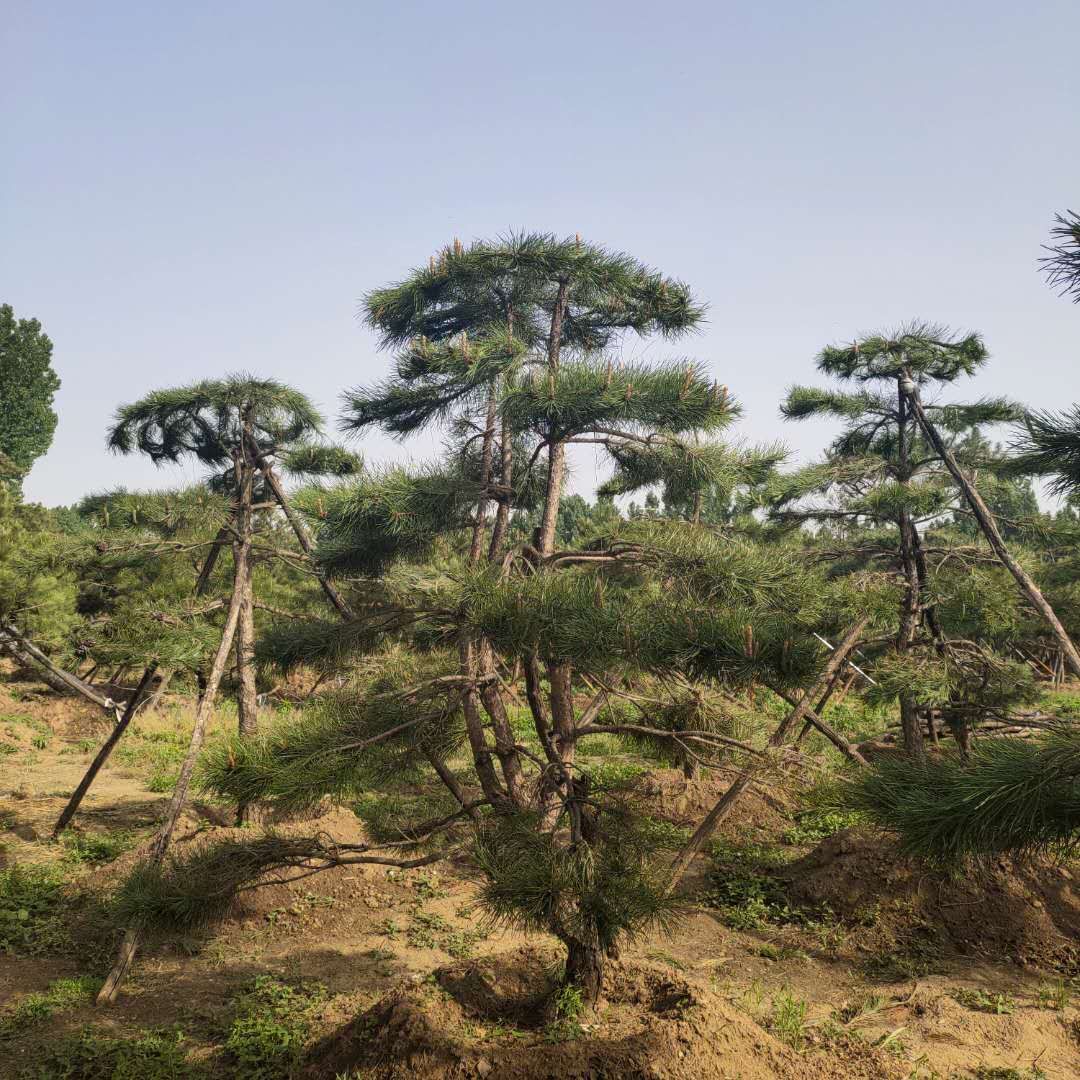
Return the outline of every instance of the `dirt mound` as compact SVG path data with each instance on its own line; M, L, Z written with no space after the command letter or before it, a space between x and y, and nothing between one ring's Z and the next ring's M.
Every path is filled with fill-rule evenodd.
M552 967L557 955L525 947L510 953L438 969L432 979L402 985L313 1050L305 1075L316 1080L362 1071L365 1076L385 1078L443 1078L496 1077L508 1080L568 1080L575 1078L635 1080L716 1080L739 1077L743 1080L818 1080L866 1077L882 1080L903 1075L888 1062L863 1050L852 1059L796 1054L750 1018L706 988L672 976L670 971L638 964L619 965L612 973L606 1003L598 1014L582 1017L580 1031L559 1035L541 1025L545 1013L540 1004L552 987Z
M710 776L688 781L680 771L672 769L652 770L640 779L637 793L647 805L650 814L684 825L695 827L712 808L730 785L730 777ZM782 792L768 792L751 786L736 802L721 828L721 834L774 833L788 824L788 814L792 804L790 794Z
M1074 974L1080 967L1080 884L1075 871L1046 859L1019 860L1000 859L953 874L932 871L924 864L897 855L894 840L869 831L848 830L824 840L814 851L785 870L784 878L793 899L811 905L826 905L843 918L882 924L899 919L911 926L921 924L942 943L965 955L996 958L1007 957L1019 963L1059 969Z

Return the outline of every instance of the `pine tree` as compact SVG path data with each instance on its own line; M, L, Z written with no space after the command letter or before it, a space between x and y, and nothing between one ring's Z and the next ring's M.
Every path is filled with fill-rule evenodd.
M823 462L800 470L776 485L776 518L793 522L814 521L834 535L842 548L858 549L873 562L899 572L903 581L893 645L895 660L879 680L881 694L893 688L899 700L904 746L912 757L924 755L923 727L918 713L928 705L927 697L963 706L960 672L969 668L975 685L984 677L999 685L1015 670L983 650L964 656L946 635L934 596L932 574L922 530L957 512L957 494L942 454L928 439L913 415L906 381L935 391L975 372L986 362L986 349L976 334L956 336L941 328L915 322L892 333L872 335L848 345L827 347L817 356L817 369L854 389L792 387L780 411L790 421L826 415L844 424ZM1018 419L1023 409L1004 399L985 399L971 404L937 403L921 406L946 438L948 451L970 469L992 470L1002 466L985 441L973 437L983 425ZM966 747L969 726L962 709L953 708L957 738ZM963 558L963 552L954 546L949 558Z
M492 461L520 452L512 482L504 469L462 470L457 446L450 461L422 469L392 468L301 496L300 504L316 526L316 559L332 575L362 577L367 600L351 623L282 627L259 643L265 660L356 671L356 682L288 727L211 754L202 780L213 791L239 800L276 799L293 806L322 796L359 794L380 776L431 769L459 810L404 829L412 843L461 845L471 851L484 902L494 916L555 934L567 949L566 978L594 1002L601 990L605 960L622 938L678 913L670 863L621 788L598 780L578 762L578 743L598 735L664 740L688 759L710 767L736 754L761 754L723 731L736 694L755 681L790 695L820 668L822 653L808 626L821 624L823 591L796 556L676 521L620 524L581 549L555 547L567 448L580 443L607 449L626 484L629 448L661 453L670 468L649 475L692 494L719 473L698 468L702 457L732 470L732 453L707 454L708 439L736 416L736 403L693 362L622 364L607 352L622 333L673 335L692 327L701 315L687 288L631 259L581 242L539 236L447 249L403 285L371 295L369 309L405 347L405 357L438 357L438 370L401 361L389 385L350 395L346 424L404 431L435 420L476 422L472 436L490 444ZM518 551L489 546L487 561L476 539L492 494L517 514L537 469L543 481L536 532ZM686 726L629 723L619 703L655 679L708 684L696 707L673 710ZM505 316L492 282L514 299L512 342ZM246 870L254 879L273 859L267 848ZM386 862L363 847L340 857ZM451 765L462 751L471 763L463 778ZM498 356L491 369L475 369L480 355ZM526 715L510 715L520 687ZM790 717L770 745L775 752L793 721ZM793 714L798 722L812 711L805 698Z

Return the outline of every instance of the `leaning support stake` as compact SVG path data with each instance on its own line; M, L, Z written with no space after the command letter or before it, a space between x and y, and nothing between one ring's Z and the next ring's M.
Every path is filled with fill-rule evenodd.
M912 411L930 442L966 498L980 527L998 558L1018 583L1022 592L1048 625L1057 641L1063 655L1074 675L1080 676L1080 654L1056 614L1035 583L1008 550L992 513L976 489L960 467L955 457L925 413L917 385L909 372L905 373L900 385L911 406Z
M158 866L162 863L186 800L195 765L203 742L206 727L235 636L240 614L242 598L239 590L234 590L222 635L208 676L205 690L200 700L188 749L164 820L151 848L147 862L148 866ZM97 997L97 1004L110 1004L114 1002L121 984L132 964L142 937L142 928L136 924L127 928L115 963Z
M833 652L815 684L795 705L792 711L776 728L766 745L770 750L782 745L788 734L799 722L809 718L813 712L812 704L822 693L856 647L870 617L864 616L853 625ZM670 880L665 891L670 894L685 874L696 856L704 847L758 771L747 769L727 789L673 861ZM814 718L820 725L820 718L813 714Z
M156 665L152 664L145 669L139 684L109 737L100 749L57 821L52 832L52 839L57 839L70 822L98 773L105 763L133 718L140 705L157 669Z

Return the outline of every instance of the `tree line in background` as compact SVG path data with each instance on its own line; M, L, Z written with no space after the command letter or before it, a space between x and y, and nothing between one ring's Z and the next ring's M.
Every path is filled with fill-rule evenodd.
M66 692L80 693L115 717L115 726L57 825L61 832L134 716L171 688L198 696L191 743L154 845L124 888L129 930L101 1000L112 1000L150 920L203 918L271 870L365 863L410 867L456 857L470 867L491 918L554 935L566 949L565 981L596 1001L607 961L626 937L677 918L684 905L676 884L747 786L759 775L799 763L812 734L843 756L846 777L833 797L897 833L904 849L931 858L1070 847L1080 824L1080 741L1073 725L1040 711L1041 686L1080 674L1080 408L1056 416L999 397L952 401L952 388L988 362L982 339L921 322L822 349L816 363L826 385L790 387L780 407L785 421L830 416L840 429L818 462L792 469L781 444L750 446L731 438L739 401L697 361L624 362L618 348L629 338L676 340L700 324L704 309L685 283L581 239L524 234L443 249L401 281L367 294L364 315L394 359L384 380L348 391L340 426L349 434L441 432L444 452L423 466L371 465L325 438L325 422L300 390L245 374L155 392L118 410L108 438L115 452L202 464L205 482L180 491L95 493L71 509L45 510L21 501L20 478L51 441L56 380L41 327L0 307L0 462L0 648ZM173 858L169 840L192 786L234 804L238 822L255 822L259 806L298 810L330 797L346 801L403 776L438 787L444 813L394 822L393 835L350 846L257 833ZM616 741L681 769L690 783L710 771L730 782L688 842L657 834L626 778L584 762L588 747ZM852 692L896 717L878 746L856 745L830 719L829 706ZM1059 216L1045 264L1052 285L1080 300L1080 217ZM593 500L565 493L568 453L578 445L602 452L611 472ZM238 702L236 738L204 748L207 723L223 686ZM285 691L303 700L285 718L268 723L265 703ZM1062 503L1054 513L1039 510L1032 479L1047 477ZM1001 424L1014 432L1004 447L992 435Z

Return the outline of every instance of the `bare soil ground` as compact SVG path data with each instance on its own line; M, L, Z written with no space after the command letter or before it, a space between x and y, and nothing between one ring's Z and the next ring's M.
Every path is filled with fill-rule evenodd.
M489 928L472 904L474 890L460 866L408 872L353 866L247 893L227 919L199 933L157 937L143 951L116 1007L98 1011L86 997L12 1028L12 1018L59 979L103 975L119 933L108 907L110 894L152 829L168 794L147 790L160 764L129 755L105 768L79 816L77 836L126 835L131 850L102 865L47 840L53 823L109 725L94 709L15 682L0 688L0 742L14 749L0 755L0 866L53 866L65 874L64 905L43 948L0 953L0 1077L164 1076L277 1077L738 1078L745 1080L896 1077L1069 1078L1080 1076L1079 900L1075 866L999 864L952 878L897 859L886 838L848 830L814 843L783 843L794 809L774 788L751 795L730 822L718 864L705 860L686 885L697 905L673 936L641 940L623 950L600 1013L555 1020L537 1004L549 988L559 952L548 939ZM305 1002L298 1047L261 1066L245 1059L238 1021L247 994L269 977L281 1000ZM163 1032L183 1053L174 1071L82 1071L49 1056L73 1037L136 1040ZM643 785L656 814L674 823L694 823L723 782L689 782L659 769ZM229 835L227 808L196 803L186 817L178 847ZM364 830L351 810L337 808L286 828L357 840ZM183 732L188 712L179 707L139 720L147 748ZM739 877L741 891L716 893L715 865ZM287 1028L278 1002L259 1015Z

